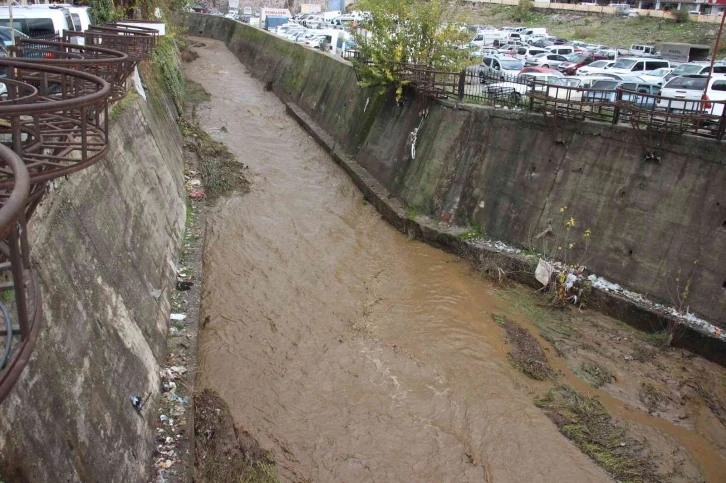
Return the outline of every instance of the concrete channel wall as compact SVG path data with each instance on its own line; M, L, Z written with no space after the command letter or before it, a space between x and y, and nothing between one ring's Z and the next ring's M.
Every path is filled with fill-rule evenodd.
M147 482L151 476L149 472L158 416L159 364L163 363L171 294L175 277L174 264L183 234L186 211L180 134L171 111L138 98L124 103L110 129L110 150L105 160L70 177L46 200L30 226L32 257L40 276L44 307L44 322L33 357L0 410L0 471L4 482ZM151 396L145 409L138 414L130 403L130 395Z
M560 207L576 220L577 241L569 260L582 260L594 273L665 303L676 303L688 283L687 305L692 312L726 328L726 147L711 140L687 136L666 138L662 145L666 153L659 163L644 161L643 139L630 128L587 122L554 125L546 122L541 115L476 106L454 106L424 98L409 91L404 106L398 106L391 95L376 96L373 91L359 88L353 68L346 61L302 47L232 20L195 14L188 16L189 34L221 40L261 80L272 83L275 93L302 108L344 150L390 192L417 213L460 226L481 225L487 236L521 247L540 247L535 237L551 225L556 233L563 223ZM593 232L586 253L580 235L587 227ZM410 149L417 128L414 160Z

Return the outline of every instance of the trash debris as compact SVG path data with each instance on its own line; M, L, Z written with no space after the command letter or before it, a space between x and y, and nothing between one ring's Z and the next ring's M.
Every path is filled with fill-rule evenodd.
M170 315L170 319L173 320L182 321L186 319L186 314L180 313L174 313Z
M151 392L146 396L147 397L142 399L139 395L134 395L130 396L130 400L132 405L138 412L142 411L145 404L148 400L151 394Z
M162 414L161 416L160 414L160 420L163 422L168 420L168 417L167 416Z
M180 375L182 375L187 372L187 371L186 367L182 366L173 366L168 369L179 374Z
M179 291L188 291L194 284L194 282L186 280L177 280L176 285L176 289Z
M206 197L206 195L204 192L200 191L193 191L189 193L190 198L198 199L202 199Z
M543 286L547 286L550 282L554 270L551 264L540 258L535 273L535 277Z

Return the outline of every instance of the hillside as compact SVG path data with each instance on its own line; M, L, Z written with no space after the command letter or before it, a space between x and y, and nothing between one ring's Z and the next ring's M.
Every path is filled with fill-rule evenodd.
M508 25L520 25L544 27L552 34L572 40L582 40L587 42L618 47L628 47L634 43L657 45L662 42L674 42L697 43L713 45L716 38L718 25L710 23L687 22L679 24L672 20L645 17L635 18L623 18L613 15L591 14L571 12L546 13L542 10L532 11L524 22L513 21L515 7L496 5L477 5L467 4L462 7L466 13L468 22L472 24L490 25L496 27ZM726 53L726 48L722 47L719 52Z

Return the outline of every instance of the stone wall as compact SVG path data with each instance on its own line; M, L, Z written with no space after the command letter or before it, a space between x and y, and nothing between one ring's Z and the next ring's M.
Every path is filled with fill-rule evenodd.
M644 162L641 144L630 128L586 121L559 128L567 143L554 143L555 133L540 115L473 106L453 106L423 98L410 91L402 108L390 96L380 96L358 87L353 67L342 59L311 50L234 21L193 14L188 19L189 33L221 40L261 80L272 83L277 95L300 106L390 192L421 214L463 226L479 223L488 236L522 247L539 245L532 239L551 223L556 231L562 222L561 207L575 218L579 235L587 227L593 232L586 253L580 235L570 257L583 261L596 273L667 304L675 301L692 272L687 305L697 314L726 328L726 147L711 140L685 136L669 139L667 152L660 163ZM419 126L415 160L411 156L410 133Z
M159 384L159 363L163 362L175 261L183 232L186 212L180 134L167 103L156 103L157 108L138 97L116 109L110 131L110 150L104 161L67 179L49 196L30 224L32 256L40 277L43 300L44 322L33 357L8 398L0 405L0 448L2 480L16 482L148 482L156 425ZM138 414L130 403L130 395L151 396L144 411Z

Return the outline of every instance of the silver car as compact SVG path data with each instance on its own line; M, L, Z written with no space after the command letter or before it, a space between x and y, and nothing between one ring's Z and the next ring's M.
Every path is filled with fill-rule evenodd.
M546 68L556 68L560 63L569 61L568 59L562 55L549 53L542 53L529 58L525 61L525 66L539 67Z

